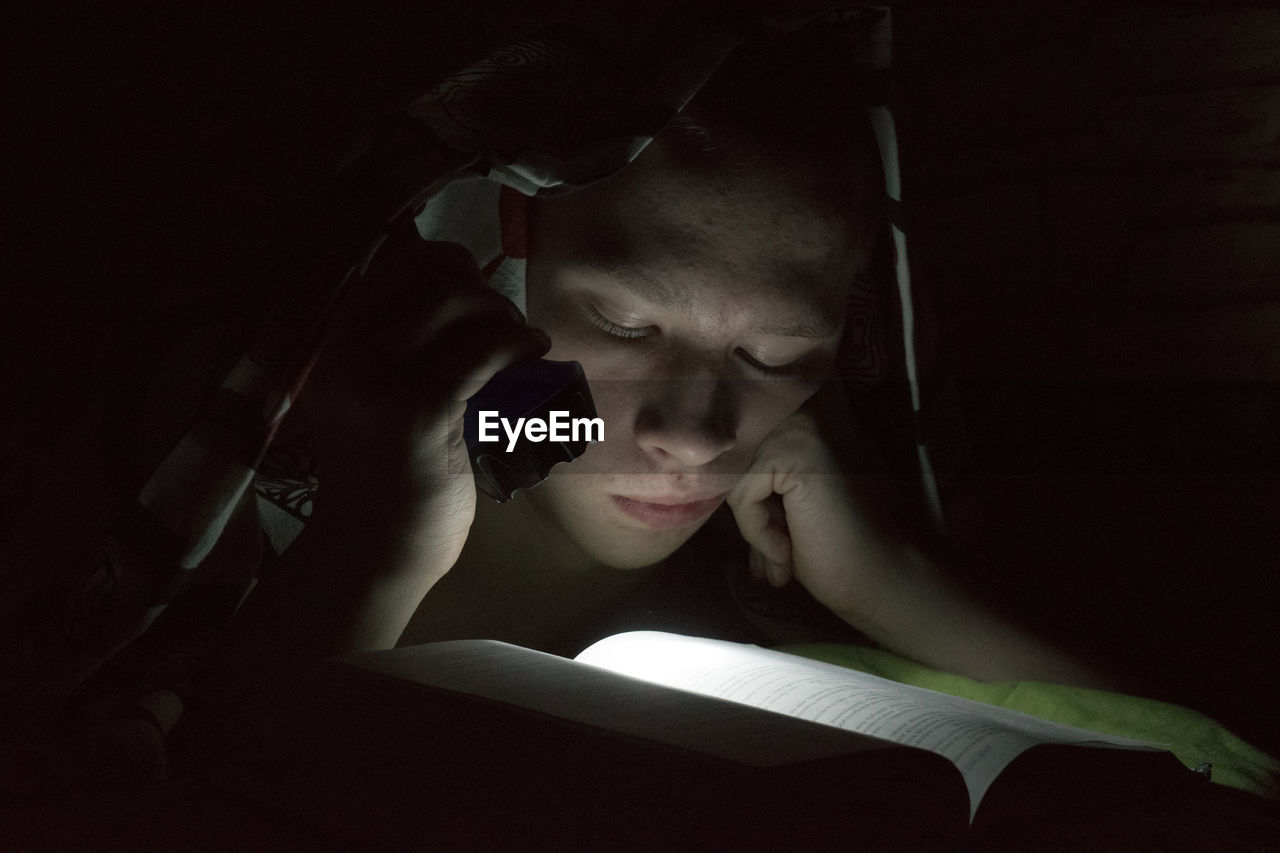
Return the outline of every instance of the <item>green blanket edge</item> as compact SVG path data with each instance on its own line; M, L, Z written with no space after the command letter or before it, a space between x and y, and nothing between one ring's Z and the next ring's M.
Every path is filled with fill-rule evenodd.
M778 650L862 671L895 681L983 702L1045 719L1098 732L1151 741L1163 745L1188 767L1210 765L1213 782L1280 800L1280 761L1247 743L1202 713L1166 702L1092 689L1029 681L988 683L932 669L882 649L830 643L784 645Z

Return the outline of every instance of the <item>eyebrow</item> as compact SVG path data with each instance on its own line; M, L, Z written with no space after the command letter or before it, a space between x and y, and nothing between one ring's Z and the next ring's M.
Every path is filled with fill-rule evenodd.
M616 280L633 293L648 301L667 308L688 310L691 306L691 302L687 296L667 280L651 275L640 266L612 257L588 257L583 259L585 265Z
M585 265L608 276L643 299L669 309L688 310L692 304L687 295L667 280L651 275L642 268L619 259L602 257L582 258ZM839 331L839 318L830 315L824 311L814 311L818 316L796 320L774 319L757 326L756 330L765 334L786 337L796 337L819 340L831 337Z

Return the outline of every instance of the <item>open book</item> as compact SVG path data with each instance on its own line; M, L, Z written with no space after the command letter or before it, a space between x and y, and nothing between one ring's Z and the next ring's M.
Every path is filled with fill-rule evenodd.
M951 761L962 774L969 797L971 820L983 797L999 774L1024 751L1039 744L1084 744L1132 749L1157 749L1154 744L1074 728L983 703L894 682L874 675L755 646L641 630L609 637L584 650L576 660L636 678L760 708L933 752Z
M348 842L461 849L653 850L658 849L828 849L856 836L864 849L936 849L964 837L1012 836L1017 849L1032 835L1108 813L1126 821L1152 792L1184 787L1192 777L1173 756L1144 743L1105 736L759 647L640 631L604 639L572 660L490 640L449 641L346 656L326 662L267 697L196 763L214 785L303 819Z

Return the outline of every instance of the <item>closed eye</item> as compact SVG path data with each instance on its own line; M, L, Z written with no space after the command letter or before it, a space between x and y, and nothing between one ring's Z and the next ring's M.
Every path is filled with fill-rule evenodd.
M654 334L658 329L654 326L628 326L619 324L609 319L594 308L590 308L588 316L589 320L596 326L611 336L624 339L632 339L644 337Z
M743 349L738 349L737 352L739 356L750 368L765 375L782 378L798 376L806 372L811 365L811 358L803 357L784 364L770 364L760 360Z

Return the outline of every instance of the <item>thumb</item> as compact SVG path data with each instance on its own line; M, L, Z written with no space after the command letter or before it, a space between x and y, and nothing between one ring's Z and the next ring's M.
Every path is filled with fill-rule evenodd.
M742 536L760 557L753 557L754 565L776 586L784 585L791 578L792 562L792 543L781 496L773 492L771 475L750 472L730 491L727 500Z

